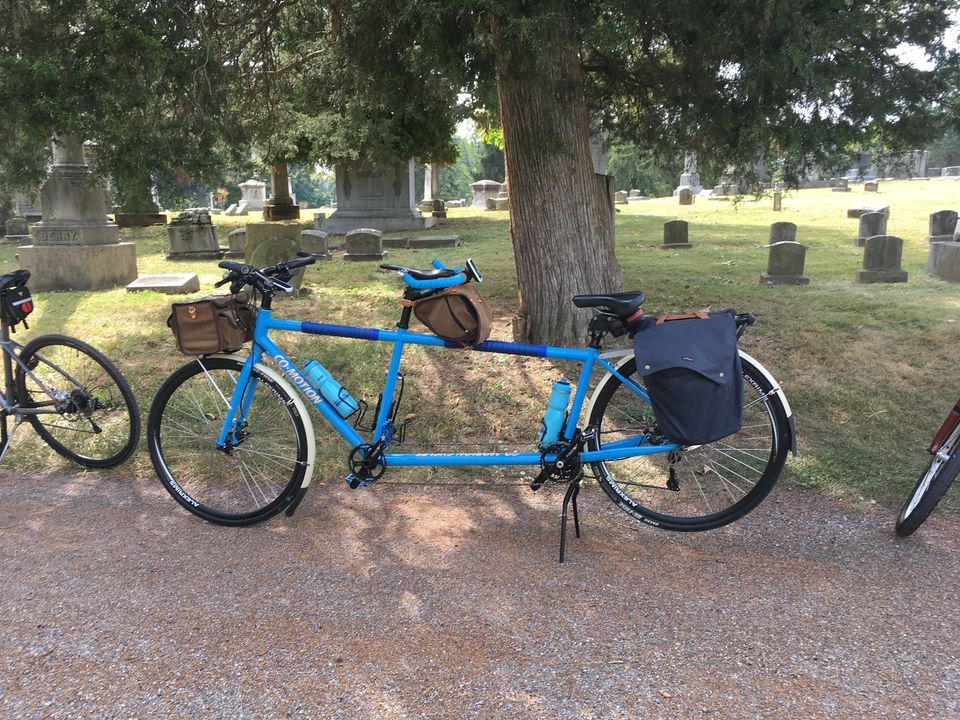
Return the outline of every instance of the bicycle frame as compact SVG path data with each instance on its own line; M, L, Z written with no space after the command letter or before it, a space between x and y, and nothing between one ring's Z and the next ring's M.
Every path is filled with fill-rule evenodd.
M265 355L272 360L281 373L320 413L351 447L378 442L389 445L393 438L389 414L397 384L401 359L405 345L420 345L463 350L460 346L432 335L412 332L404 328L388 330L273 318L272 310L260 308L257 314L252 350L244 365L229 403L230 409L218 439L218 446L225 447L252 403L253 393L247 392L253 366L261 361ZM392 343L393 348L386 376L380 408L375 421L372 438L367 440L328 403L307 381L303 372L269 336L271 330ZM591 347L576 349L488 340L473 347L473 351L580 362L582 367L562 435L565 442L574 440L593 369L599 364L647 402L649 398L641 385L622 376L600 350ZM382 458L384 466L485 466L540 465L544 458L540 452L518 452L514 453L437 454L425 453L385 453ZM646 434L605 445L604 450L582 451L579 458L586 463L663 453L681 449L676 443L650 444L650 437Z

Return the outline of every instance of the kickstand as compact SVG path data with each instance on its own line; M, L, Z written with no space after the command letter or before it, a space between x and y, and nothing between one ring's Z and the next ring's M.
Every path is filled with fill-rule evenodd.
M565 494L563 502L561 518L560 553L559 562L563 564L565 552L565 542L567 519L567 513L568 505L572 504L575 532L577 538L581 536L579 522L577 502L577 497L580 490L580 478L576 478L571 481Z

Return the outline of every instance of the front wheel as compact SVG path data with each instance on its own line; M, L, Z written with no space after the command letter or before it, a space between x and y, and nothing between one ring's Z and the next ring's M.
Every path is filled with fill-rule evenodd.
M938 504L960 471L960 453L956 452L960 439L947 445L935 455L920 477L900 512L896 524L896 532L899 537L906 537L916 531Z
M42 439L59 454L85 467L106 469L124 462L136 448L140 432L140 413L134 394L118 369L100 351L77 339L65 335L51 334L38 337L27 344L20 353L15 375L20 408L31 413L25 415Z
M593 470L607 496L628 514L656 527L678 531L696 531L712 529L733 522L754 508L769 493L781 474L787 455L787 414L781 399L766 375L741 354L744 389L743 423L739 431L714 442L678 451L592 463ZM598 450L615 441L655 433L655 420L650 403L610 374L602 382L590 413L589 424L597 429L589 449ZM631 382L637 382L635 359L631 357L618 366L618 372Z
M308 451L304 421L289 391L255 366L252 370L241 401L242 416L223 449L216 444L231 406L230 402L241 376L243 362L228 358L200 358L185 365L173 373L160 388L151 406L148 421L148 445L154 468L167 491L186 509L205 520L224 525L248 525L265 520L283 509L294 499L305 477Z

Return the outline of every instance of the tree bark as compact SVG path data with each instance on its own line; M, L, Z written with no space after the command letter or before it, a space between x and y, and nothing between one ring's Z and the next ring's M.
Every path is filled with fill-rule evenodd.
M497 80L510 191L510 221L520 294L520 316L514 324L514 334L517 340L560 345L582 345L591 313L574 307L570 299L577 294L615 292L622 288L622 275L615 256L612 202L603 176L595 175L591 158L588 115L583 94L583 77L576 49L566 44L566 28L554 26L538 38L547 48L547 59L533 60L495 21L492 26L497 59Z

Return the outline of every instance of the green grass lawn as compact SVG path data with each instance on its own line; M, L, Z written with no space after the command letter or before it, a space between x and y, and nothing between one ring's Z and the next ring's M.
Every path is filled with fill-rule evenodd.
M783 385L797 417L800 455L789 462L783 481L862 501L899 505L926 460L925 446L960 392L953 364L960 341L960 288L924 276L928 214L936 210L960 207L960 183L935 180L881 183L881 193L806 190L785 194L782 212L774 213L771 199L735 203L701 200L683 208L671 197L618 206L617 242L626 288L646 291L648 312L733 308L758 316L741 345L769 368ZM410 444L462 443L500 437L528 446L533 442L555 369L539 360L414 348L407 363L408 391L403 415L412 414ZM97 292L39 293L29 332L17 332L18 341L43 332L63 331L81 337L105 350L128 376L146 413L155 390L181 361L165 323L171 298L155 293L128 294L120 288ZM399 315L400 282L391 274L378 272L375 264L343 263L337 255L308 269L303 297L278 302L279 312L303 319L391 327ZM435 255L452 264L473 256L486 276L482 291L498 313L493 337L510 340L510 321L517 308L516 280L507 214L469 209L449 210L449 219L430 232L461 234L465 247L435 251L390 250L390 261L426 268ZM890 204L889 233L904 238L904 264L910 282L898 285L857 285L852 280L862 261L862 249L854 246L859 221L846 218L846 208L863 204ZM358 396L374 404L389 350L388 345L290 335L281 339L300 359L317 356ZM779 220L798 224L797 240L808 246L806 269L809 287L767 287L757 281L765 268L769 225ZM221 274L214 261L166 261L166 236L163 228L123 231L123 239L137 243L139 273L197 272L205 294ZM6 460L7 467L34 467L62 462L35 445L25 429ZM693 250L660 251L664 221L687 219ZM329 441L319 476L334 478L344 474L343 446ZM222 245L228 232L249 218L215 217ZM17 267L13 246L0 246L0 271ZM141 452L134 461L137 471L149 472L149 459ZM413 482L428 477L420 470L397 474ZM327 434L317 421L319 443ZM956 508L958 491L946 500Z

